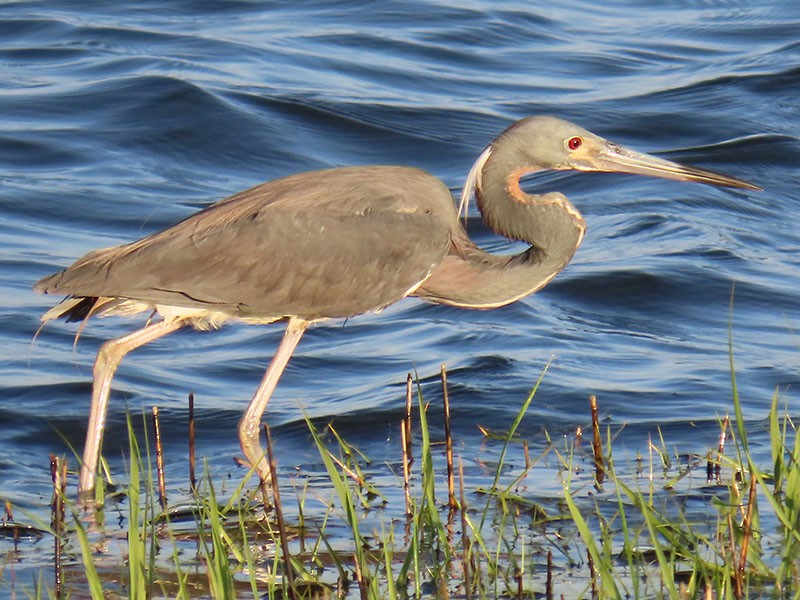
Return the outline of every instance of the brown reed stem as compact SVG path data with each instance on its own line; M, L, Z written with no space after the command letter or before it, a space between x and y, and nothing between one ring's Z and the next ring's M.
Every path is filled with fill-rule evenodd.
M363 575L360 562L359 562L357 554L353 553L355 576L358 584L360 595L361 600L368 600L368 592L366 582Z
M724 453L724 449L726 441L727 430L729 426L729 416L726 415L723 421L719 438L718 445L718 454L721 455Z
M277 475L277 469L273 451L271 436L269 426L264 423L264 428L267 447L267 456L270 473L270 478L272 490L275 515L283 557L285 573L289 592L289 598L296 599L296 592L294 584L295 580L295 575L291 561L287 534L283 514ZM266 486L266 482L262 482L262 486Z
M456 498L454 480L453 455L453 448L451 432L451 427L449 395L448 391L446 367L442 364L441 369L441 378L443 395L444 417L444 425L446 456L447 479L448 491L448 505L451 510L455 510L458 505Z
M345 474L349 477L360 487L364 487L366 483L363 477L359 476L356 472L351 469L340 459L334 455L328 450L326 451L329 457L334 463L342 469ZM328 428L332 431L334 431L331 425L329 423Z
M64 502L66 483L66 459L58 458L52 453L50 459L51 475L53 483L53 497L51 505L51 512L52 526L54 533L54 557L53 561L54 573L55 595L58 599L62 598L63 584L62 555L62 538L64 531L64 525L65 509Z
M406 456L408 460L409 472L411 471L411 466L413 463L412 438L412 422L413 400L413 379L410 373L407 375L406 388L405 425L406 431Z
M750 487L746 514L743 523L743 538L737 577L743 578L745 574L749 544L752 534L752 522L756 498L756 478L751 474Z
M347 475L360 487L364 487L366 483L364 479L342 462L339 458L328 452L329 456L333 462L337 464L343 471Z
M162 441L160 432L159 411L158 406L152 406L154 436L156 453L157 476L159 495L159 503L163 510L167 507L166 487L165 483L163 449Z
M721 468L722 458L724 454L727 432L729 425L729 416L726 415L722 424L718 444L718 453L716 462L714 468L714 472L717 485L722 485Z
M598 413L597 399L595 395L591 395L589 399L590 403L593 437L592 447L593 449L595 468L595 481L597 486L602 485L605 477L605 471L601 436Z
M407 455L408 447L406 436L406 424L404 420L401 424L400 429L402 452L403 481L406 511L406 515L410 516L412 512L411 498L410 493L410 481L409 458Z
M587 549L588 566L590 574L591 590L591 598L594 599L598 598L598 591L596 577L596 572L595 567L591 553Z
M410 482L411 470L413 463L413 453L411 436L412 424L413 396L413 379L411 373L408 373L406 383L406 393L405 414L401 424L401 437L403 461L404 490L406 505L406 515L412 515L412 505L410 493Z
M546 593L545 591L546 600L553 600L553 561L552 550L548 550L547 557L547 564L546 587Z
M523 450L525 462L525 469L527 473L532 467L532 463L530 457L529 447L528 440L524 438L523 443Z
M438 590L438 598L445 600L449 600L450 596L448 586L448 581L446 576L443 572L439 575Z
M14 523L12 505L9 500L5 500L5 521L10 524ZM14 526L13 531L14 548L16 552L18 547L19 537L19 528Z
M188 400L188 433L189 455L189 476L191 489L195 492L197 488L196 484L195 457L195 430L194 407L194 397L193 393L189 393Z

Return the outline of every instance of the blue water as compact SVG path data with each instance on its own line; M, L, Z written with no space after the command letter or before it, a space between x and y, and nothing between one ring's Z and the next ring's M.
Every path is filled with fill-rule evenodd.
M95 248L123 243L160 229L220 198L271 178L323 167L382 163L420 166L443 179L456 195L472 162L491 139L514 120L534 113L560 116L625 145L738 176L765 188L759 193L629 176L577 174L533 178L529 190L560 189L582 210L590 228L570 266L542 292L501 310L470 312L405 300L381 313L317 326L305 336L267 410L283 469L311 460L303 411L324 423L330 419L377 463L396 459L406 372L417 371L429 400L439 402L438 366L449 368L455 431L465 461L482 440L476 425L505 430L548 361L553 360L520 433L541 446L543 429L557 437L589 422L587 396L597 393L605 423L626 427L620 443L638 452L660 428L670 449L703 454L716 443L719 418L732 412L728 338L731 323L739 390L749 425L761 424L776 389L795 418L800 416L800 227L800 4L796 0L654 3L637 1L551 3L545 10L527 2L475 0L456 7L444 2L151 2L123 3L19 2L0 5L0 347L0 496L29 511L45 511L50 488L49 455L82 446L94 355L100 343L142 325L125 319L93 319L73 348L76 324L51 323L33 340L41 314L57 299L33 294L31 284ZM125 414L160 405L170 470L184 478L186 396L191 390L197 397L199 451L218 474L235 473L236 424L280 338L282 328L234 325L212 334L180 332L126 357L115 381L105 451L113 471L124 477ZM468 230L486 249L505 252L519 247L482 229L476 212Z

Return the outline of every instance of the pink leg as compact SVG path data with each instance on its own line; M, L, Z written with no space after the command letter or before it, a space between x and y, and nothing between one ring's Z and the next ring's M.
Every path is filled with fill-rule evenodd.
M162 321L145 327L125 336L105 342L98 352L94 365L92 398L88 428L79 482L79 495L91 494L95 486L95 477L98 465L107 411L112 379L121 360L128 352L176 330L185 325L184 320Z
M280 377L303 334L310 323L304 320L292 317L287 325L283 338L254 396L239 423L238 429L241 448L251 466L255 466L260 478L264 482L269 481L269 469L260 440L260 427L263 414Z

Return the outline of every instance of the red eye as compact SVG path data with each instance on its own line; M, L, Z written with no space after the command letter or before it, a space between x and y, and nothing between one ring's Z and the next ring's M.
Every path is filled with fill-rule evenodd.
M575 150L577 149L582 145L583 141L581 137L573 137L568 140L567 145L570 150Z

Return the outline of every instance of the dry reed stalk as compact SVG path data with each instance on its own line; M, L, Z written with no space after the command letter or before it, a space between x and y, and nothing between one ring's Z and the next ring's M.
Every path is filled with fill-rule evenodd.
M742 527L742 545L739 563L737 573L737 578L743 580L739 586L741 589L742 585L747 563L747 556L749 547L749 543L752 535L752 522L756 498L756 478L751 474L750 486L746 513Z
M354 552L353 556L355 575L356 580L359 588L360 596L361 600L368 600L368 592L366 582L363 577L360 564L357 556Z
M410 516L412 513L412 505L410 493L410 481L411 469L413 462L413 453L411 436L413 401L413 379L411 373L408 373L406 381L406 393L405 414L401 424L401 436L404 486L404 490L406 505L406 515Z
M360 487L364 487L366 483L364 479L351 469L344 464L340 459L335 456L329 451L327 451L328 455L333 462L342 469L345 473L349 477Z
M592 425L593 439L592 444L595 467L595 481L598 486L602 485L605 477L605 470L602 449L602 443L601 436L598 413L597 399L595 395L591 395L589 399L590 403Z
M60 466L60 478L59 482L60 488L60 499L59 504L62 527L62 531L65 531L65 502L66 494L67 472L67 462L66 458L59 458ZM58 578L63 582L63 576Z
M286 531L283 515L278 482L276 462L274 456L270 431L268 425L264 424L264 428L267 448L267 456L270 473L270 478L273 496L273 503L283 559L285 574L288 586L289 596L292 600L296 599L296 592L294 584L295 580L295 575L291 561L291 557L289 552L288 537ZM262 490L266 484L262 480Z
M450 596L448 586L448 581L444 575L440 575L438 590L438 598L441 598L443 600L449 600Z
M527 473L532 467L532 463L530 457L528 440L524 438L523 443L523 448L525 463L525 469Z
M193 393L189 393L188 400L188 432L189 454L189 477L192 491L196 491L195 452L195 430L194 407L194 397Z
M553 600L553 561L552 550L548 550L547 557L547 564L546 587L546 593L545 591L546 600Z
M12 505L9 500L5 500L5 521L9 524L13 524L14 522ZM14 527L13 531L14 547L16 552L19 539L19 527Z
M54 573L55 595L58 599L62 598L63 584L62 555L62 538L64 531L65 507L64 503L66 484L67 463L66 459L58 458L52 453L50 459L51 475L53 483L53 497L51 505L51 512L52 526L54 533L54 557L53 561Z
M159 411L157 406L152 407L154 437L156 453L157 481L158 479L159 501L160 505L164 510L167 506L167 502L164 469L163 446L160 432Z
M723 421L719 438L718 445L718 452L721 456L724 452L724 449L726 441L727 430L729 425L729 416L726 415Z
M403 473L404 491L406 511L406 515L409 516L412 514L412 509L410 491L410 478L409 459L407 454L408 448L406 433L407 427L405 421L401 422L400 430L402 449L402 461Z
M413 379L410 373L407 375L406 388L406 395L405 418L404 422L406 430L406 451L405 455L409 462L409 473L411 470L411 466L413 463L412 438L412 422L413 400Z
M453 460L453 448L450 421L450 407L448 390L447 385L447 375L445 365L441 365L441 378L443 395L444 415L444 426L446 453L447 476L448 492L448 505L451 511L456 509L458 505L455 494Z
M588 567L590 573L591 591L591 595L592 599L598 598L598 592L596 576L596 571L591 553L587 548Z
M61 499L60 503L61 517L63 523L65 516L65 501L66 495L67 473L67 462L66 458L61 458L60 461L61 466L60 477L60 485Z
M336 590L336 598L345 598L349 589L350 584L347 575L347 571L341 570L340 575L337 579Z
M718 451L717 460L715 464L714 471L715 479L718 486L722 484L721 470L722 456L723 458L727 432L729 425L729 418L727 414L723 421L718 443Z

